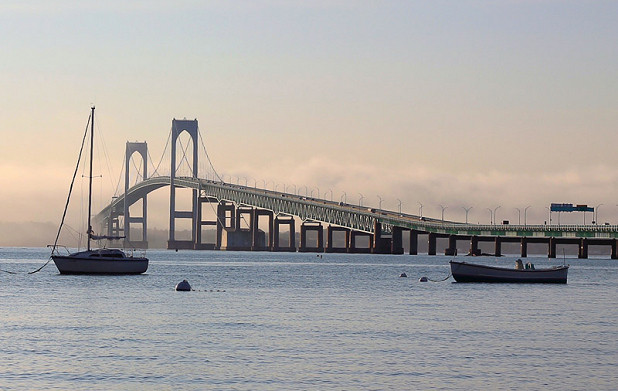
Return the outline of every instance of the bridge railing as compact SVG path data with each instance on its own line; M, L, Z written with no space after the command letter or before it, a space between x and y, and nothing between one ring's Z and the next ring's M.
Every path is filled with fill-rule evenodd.
M347 227L351 229L372 233L376 220L388 227L396 226L420 231L437 233L488 236L545 236L618 237L618 225L582 225L544 224L540 225L488 224L468 224L442 220L340 202L331 201L289 193L280 192L210 180L187 177L176 177L175 182L176 186L197 189L212 197L232 202L238 205L247 205L271 210L276 214L296 215L303 220L318 221ZM107 218L112 210L121 210L126 199L130 204L150 191L170 184L170 177L163 176L150 178L134 186L124 195L117 198L97 215L97 218Z

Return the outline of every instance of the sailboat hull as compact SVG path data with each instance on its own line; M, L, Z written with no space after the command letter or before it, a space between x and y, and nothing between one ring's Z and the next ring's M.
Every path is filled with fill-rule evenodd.
M148 259L141 257L127 257L123 255L114 257L109 254L101 254L95 251L86 251L65 256L63 255L52 255L52 258L57 268L61 274L92 274L115 275L142 274L148 269Z

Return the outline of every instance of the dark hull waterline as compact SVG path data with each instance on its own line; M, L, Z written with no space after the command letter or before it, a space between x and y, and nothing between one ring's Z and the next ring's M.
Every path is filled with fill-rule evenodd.
M136 258L130 257L113 259L105 259L93 257L88 258L76 256L67 256L53 255L52 258L58 269L61 274L88 274L111 275L118 275L141 274L147 271L148 265L148 259L144 258Z
M561 266L545 269L515 269L473 264L462 262L450 261L452 277L458 282L473 282L496 283L552 283L567 284L568 266Z

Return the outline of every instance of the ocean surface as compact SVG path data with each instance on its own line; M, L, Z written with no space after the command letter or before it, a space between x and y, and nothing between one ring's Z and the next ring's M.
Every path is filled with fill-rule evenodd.
M618 260L566 258L571 267L567 285L475 284L454 283L451 278L443 282L418 282L421 275L437 281L448 276L450 257L327 254L166 251L147 251L151 262L147 274L136 276L61 276L52 262L36 274L27 275L48 260L48 249L0 247L0 390L385 390L438 389L479 390L618 390ZM475 258L475 262L513 266L516 256ZM562 263L563 259L529 258L538 267ZM187 278L195 292L175 292L174 285Z

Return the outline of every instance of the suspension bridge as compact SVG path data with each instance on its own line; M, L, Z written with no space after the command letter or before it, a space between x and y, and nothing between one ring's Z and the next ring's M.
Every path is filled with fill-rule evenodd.
M419 239L427 239L427 255L437 255L437 239L448 239L445 255L456 255L458 241L469 241L469 254L480 255L479 243L492 242L495 256L502 255L502 243L519 243L521 257L528 256L528 244L541 243L546 244L548 257L556 258L556 245L561 244L577 245L579 258L587 258L589 246L607 246L611 248L611 259L618 259L618 225L550 225L472 224L434 219L421 216L329 200L311 196L257 187L226 182L215 171L200 134L197 120L173 119L171 128L163 155L152 175L148 175L148 160L150 156L146 142L127 142L124 167L124 192L116 197L94 217L101 232L111 236L124 236L124 247L148 248L148 193L169 186L169 228L168 249L266 251L337 252L360 253L404 254L403 232L407 232L409 254L416 255L419 250ZM191 208L179 211L176 200L177 189L191 189ZM181 220L190 221L191 239L177 239L177 223ZM198 166L201 146L211 171L200 176ZM142 168L137 178L142 179L131 185L129 175L131 164ZM160 167L169 148L169 175L159 175ZM216 240L205 243L204 230L216 230ZM215 217L209 220L204 212L205 204L215 211ZM141 214L131 213L131 206L141 202ZM186 145L182 143L181 135L190 140ZM296 243L297 228L300 232L300 243ZM135 155L142 161L138 166L134 162ZM336 236L346 238L338 241L333 240ZM189 146L192 152L188 157Z

